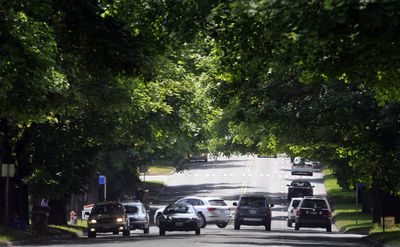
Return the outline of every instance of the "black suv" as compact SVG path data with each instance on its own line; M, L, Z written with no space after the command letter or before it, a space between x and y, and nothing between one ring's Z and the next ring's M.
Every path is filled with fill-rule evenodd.
M237 206L234 222L234 229L239 230L241 225L251 225L256 226L261 225L265 226L265 231L271 231L271 209L275 205L269 203L267 197L263 195L243 195L240 199L238 204L234 202L234 206Z
M91 211L90 215L87 222L88 226L88 238L95 238L98 231L99 232L113 232L113 234L118 234L121 230L124 236L129 236L130 234L128 222L128 218L126 216L126 212L124 207L121 203L117 202L109 201L111 202L100 202L96 203Z
M301 226L302 227L310 227L325 228L327 232L332 232L332 226L333 220L332 215L332 211L328 202L326 198L322 197L306 197L301 200L297 209L295 228L295 230L299 230Z

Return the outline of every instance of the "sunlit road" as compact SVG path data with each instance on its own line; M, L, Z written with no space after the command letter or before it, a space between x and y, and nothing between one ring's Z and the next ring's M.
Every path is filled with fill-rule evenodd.
M116 236L109 234L99 234L97 239L88 239L84 237L72 240L56 240L45 245L64 246L128 246L159 247L202 246L206 247L229 246L311 246L315 247L334 246L371 246L360 235L339 233L335 226L332 233L327 233L325 229L311 228L301 228L299 232L286 226L287 185L292 180L296 178L308 179L315 186L314 195L325 195L325 190L323 184L322 175L319 170L315 170L313 176L292 176L290 170L291 166L288 158L283 157L273 158L259 158L251 156L241 156L228 159L220 158L216 161L190 163L190 169L168 176L146 177L150 180L164 180L168 186L161 195L157 204L162 205L173 202L186 195L207 196L217 196L225 199L230 205L239 198L242 193L262 192L266 193L275 205L272 212L272 232L266 232L262 226L242 226L240 231L233 230L232 223L222 230L214 225L208 225L202 231L200 236L195 236L194 232L167 232L166 236L158 236L158 228L154 226L150 228L150 235L145 235L138 231L132 231L130 237ZM30 246L43 246L43 243L31 243Z

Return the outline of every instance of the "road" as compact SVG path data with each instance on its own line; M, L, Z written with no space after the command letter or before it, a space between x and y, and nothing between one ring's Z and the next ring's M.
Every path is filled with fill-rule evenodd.
M252 156L239 156L228 158L220 158L216 161L190 163L190 169L168 176L158 176L146 177L146 180L164 180L168 186L161 195L157 204L162 205L173 202L186 195L209 196L217 196L225 199L230 205L239 198L240 194L255 192L265 192L275 205L272 212L272 232L266 232L262 226L242 226L240 231L234 231L232 223L222 230L214 225L208 225L203 229L200 236L195 236L193 232L167 232L167 236L158 236L158 228L154 226L150 228L150 235L145 235L138 231L132 231L130 237L114 236L110 234L99 234L97 239L89 239L85 237L74 240L55 240L45 245L52 246L125 246L160 247L172 246L176 247L185 246L213 247L224 246L309 246L317 247L334 246L350 246L354 247L371 246L360 235L339 233L335 226L332 233L326 233L325 229L311 228L302 228L298 232L286 225L287 184L294 178L301 178L308 179L315 186L314 195L325 195L325 191L321 171L315 170L313 176L291 176L289 159L284 157L272 158L260 158ZM29 246L43 246L43 243L30 243Z

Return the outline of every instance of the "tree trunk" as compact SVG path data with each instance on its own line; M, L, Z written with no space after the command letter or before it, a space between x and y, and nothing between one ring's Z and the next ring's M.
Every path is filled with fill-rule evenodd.
M48 223L50 224L61 225L67 225L67 219L66 204L66 200L64 199L60 199L58 200L50 200L49 203L50 212L49 217Z

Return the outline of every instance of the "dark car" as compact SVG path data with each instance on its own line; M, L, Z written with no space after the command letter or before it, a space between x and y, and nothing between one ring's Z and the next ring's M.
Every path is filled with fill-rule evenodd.
M234 206L237 206L234 222L234 229L239 230L241 225L252 225L256 226L261 225L265 226L266 231L271 231L271 209L274 205L269 203L267 197L263 195L247 195L241 197L238 204L234 202Z
M171 204L167 206L159 216L158 220L159 234L164 236L166 231L195 231L195 235L199 235L202 222L198 214L192 205L184 203L178 203L176 204Z
M148 234L149 233L149 229L150 223L149 215L146 208L142 202L138 201L125 201L121 203L124 205L128 219L128 223L129 227L130 230L134 230L138 229L143 230L144 234Z
M112 232L118 235L121 230L124 236L128 236L130 235L128 223L124 206L118 202L100 202L95 204L91 212L87 222L88 226L88 238L95 238L98 232Z
M313 196L313 188L316 186L312 186L310 182L309 181L297 180L293 180L290 185L288 183L288 194L287 198L289 202L293 197L300 197L309 196Z
M329 204L326 198L312 197L306 197L301 200L297 209L295 228L295 230L299 230L301 226L302 227L325 228L327 232L331 232L332 228L332 212Z

